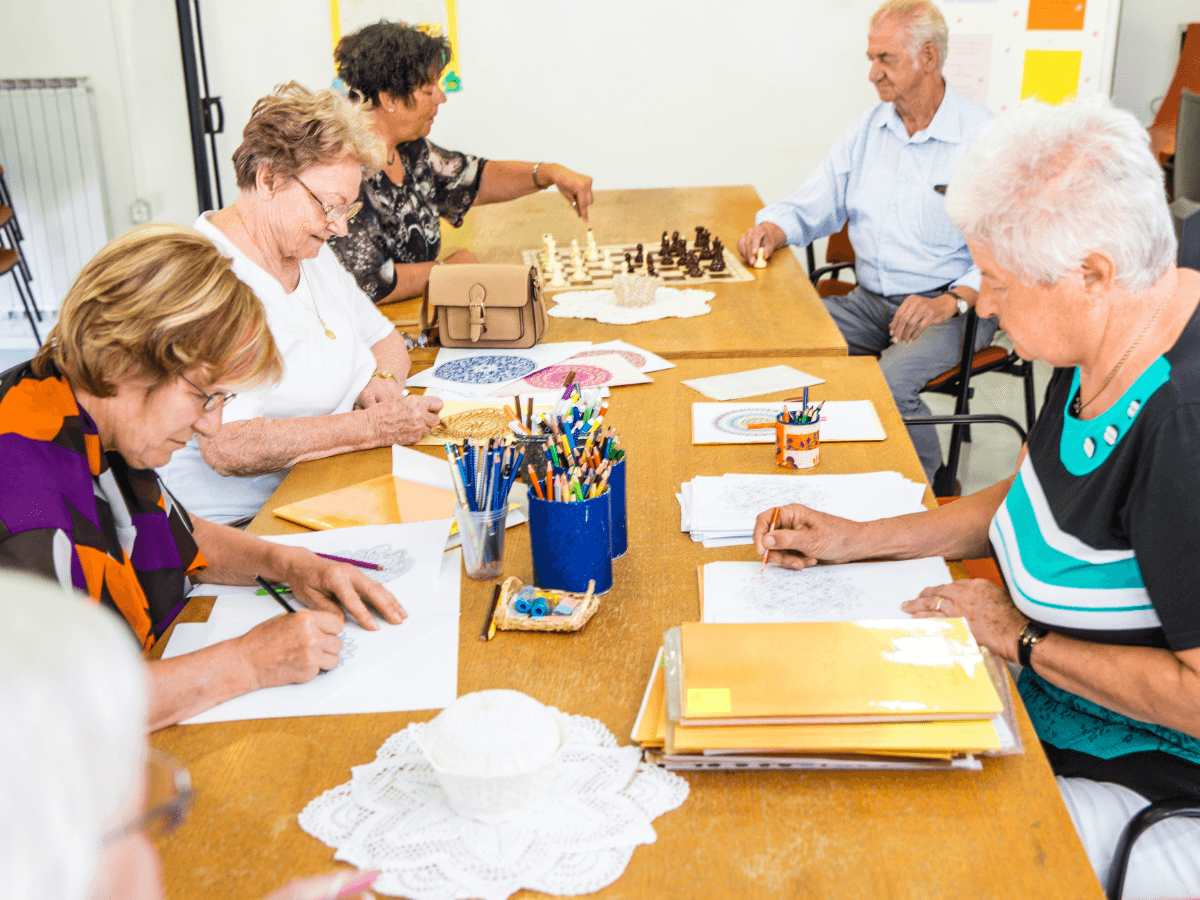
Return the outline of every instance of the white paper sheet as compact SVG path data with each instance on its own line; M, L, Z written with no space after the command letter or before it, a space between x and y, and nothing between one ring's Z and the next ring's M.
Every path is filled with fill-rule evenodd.
M747 428L751 423L772 422L783 411L784 403L693 403L693 444L725 444L729 443L768 444L775 442L774 428ZM871 400L852 401L827 401L822 405L820 420L820 439L822 443L884 440L886 435ZM787 404L789 410L796 411L798 404Z
M782 391L798 389L824 383L824 380L785 365L775 366L702 378L685 380L681 383L715 400L722 401L734 400Z
M758 514L773 507L798 503L819 511L857 521L865 521L922 511L925 485L907 479L895 472L877 472L851 475L769 475L729 474L717 477L699 476L680 486L681 529L690 532L693 540L705 542L740 537L736 543L748 543Z
M591 341L536 344L532 348L516 350L499 349L441 348L432 367L408 378L406 383L411 386L444 388L470 397L484 396L503 386L513 383L537 371L566 359L592 346Z
M447 490L455 490L448 462L443 453L434 454L424 453L404 446L392 445L392 476L410 481Z
M918 596L923 588L950 583L952 578L944 560L939 557L913 560L858 563L814 567L798 571L770 565L760 574L761 562L714 562L703 566L702 622L711 623L845 621L878 618L892 619L905 617L899 605Z
M206 639L212 627L209 622L199 623L184 623L175 624L170 640L161 655L161 659L167 659L193 652L207 646ZM213 589L209 588L210 595Z
M401 625L390 625L379 618L380 630L371 633L347 618L341 664L306 683L268 688L230 700L190 719L182 724L296 716L342 714L443 708L456 697L461 554L457 551L442 553L451 520L398 525L367 526L265 538L272 541L360 559L369 551L389 568L383 573L367 572L385 583L409 614ZM226 595L223 588L210 616L206 646L244 634L255 625L283 612L271 598L243 593Z
M674 368L675 364L647 350L621 340L613 340L604 343L594 344L592 349L576 354L575 358L584 358L610 352L615 352L623 357L641 372L646 373Z

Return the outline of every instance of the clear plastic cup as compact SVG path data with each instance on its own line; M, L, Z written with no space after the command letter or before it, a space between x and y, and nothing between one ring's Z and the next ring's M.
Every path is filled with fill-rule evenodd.
M479 580L487 580L497 578L502 574L504 553L507 504L502 509L471 512L460 505L455 508L455 516L462 542L463 560L467 577Z

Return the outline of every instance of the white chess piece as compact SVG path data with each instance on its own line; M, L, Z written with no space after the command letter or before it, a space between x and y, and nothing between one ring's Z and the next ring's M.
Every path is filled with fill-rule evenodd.
M571 281L574 283L584 283L588 281L588 275L581 262L580 262L573 265L571 276Z
M602 252L600 255L600 262L602 271L607 274L611 274L613 271L613 265L610 256L608 252Z
M592 230L588 229L586 238L587 254L586 254L588 261L595 262L599 260L600 254Z
M550 286L556 288L565 287L567 283L564 277L564 270L561 264L556 261L551 276Z
M757 255L752 268L762 269L767 267L764 248L760 245L758 249Z

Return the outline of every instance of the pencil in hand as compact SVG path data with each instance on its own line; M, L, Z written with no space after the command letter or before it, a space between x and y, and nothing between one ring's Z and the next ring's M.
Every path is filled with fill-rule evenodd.
M778 522L780 511L780 507L774 507L767 534L771 534L776 528ZM765 549L762 556L762 563L760 567L760 576L765 570L769 550Z

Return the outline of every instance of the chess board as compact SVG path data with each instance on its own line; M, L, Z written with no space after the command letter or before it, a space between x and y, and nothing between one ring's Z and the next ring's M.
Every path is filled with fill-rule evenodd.
M599 253L607 256L612 265L612 272L603 269L601 260L589 261L586 257L586 247L579 247L587 279L578 282L572 281L571 250L569 245L556 247L556 258L562 263L566 285L552 288L549 275L540 267L541 248L522 250L522 260L524 264L538 268L542 276L543 290L547 293L575 290L605 289L611 286L613 274L627 274L624 254L629 253L632 260L636 257L636 241L627 244L597 245ZM642 241L643 248L653 254L657 272L665 287L685 287L710 283L754 281L754 277L735 254L726 247L723 251L726 267L724 271L710 272L710 260L700 260L703 275L691 278L677 262L664 266L659 263L659 239ZM646 274L646 265L635 265L634 273ZM689 241L688 249L693 248Z

